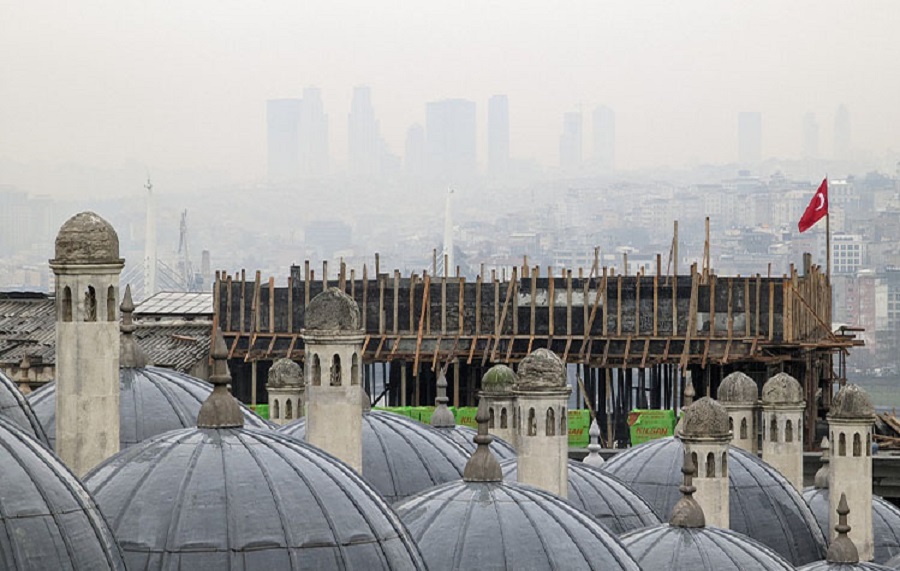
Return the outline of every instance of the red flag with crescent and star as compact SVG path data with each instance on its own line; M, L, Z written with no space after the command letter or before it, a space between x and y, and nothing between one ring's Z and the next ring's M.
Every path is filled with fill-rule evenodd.
M809 229L824 217L828 215L828 191L827 178L825 178L814 195L800 219L798 224L799 232L803 232Z

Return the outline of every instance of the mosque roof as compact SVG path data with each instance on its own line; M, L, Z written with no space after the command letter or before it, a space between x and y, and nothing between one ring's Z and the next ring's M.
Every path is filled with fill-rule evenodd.
M17 426L28 435L34 438L43 445L50 448L50 444L41 424L28 401L12 380L0 370L0 416Z
M645 527L660 524L660 517L650 505L633 490L614 476L580 462L569 460L568 465L568 500L571 505L592 516L618 535ZM517 461L513 459L501 462L504 479L508 481L517 481Z
M125 449L158 434L171 430L195 426L200 407L213 389L211 383L171 370L149 366L145 367L120 369L120 448ZM51 382L30 394L27 398L46 433L51 446L55 446L56 392L55 382ZM269 424L245 406L240 406L247 426L263 429L271 428Z
M121 545L129 569L215 569L250 570L355 568L360 569L424 569L418 550L387 503L351 469L333 457L309 445L270 431L242 428L195 428L169 432L119 453L89 473L85 480Z
M363 414L362 432L363 444L362 458L363 462L362 473L368 482L391 504L436 485L460 479L469 456L463 448L436 429L404 416L384 411L373 410ZM306 429L306 417L279 428L279 432L301 440L305 439Z
M2 505L0 512L0 526L4 531L0 535L0 567L11 570L58 569L124 570L125 566L116 541L89 493L79 481L52 452L42 446L15 425L0 419L0 480L3 484Z
M883 564L896 555L900 554L900 509L877 495L872 497L872 519L874 538L874 562ZM806 488L802 495L810 508L823 533L827 537L829 525L829 489Z
M773 468L755 456L732 446L728 454L728 474L730 486L730 528L770 547L794 565L800 565L823 559L825 553L825 539L812 513L798 492ZM683 444L679 439L669 437L638 445L609 459L600 469L617 477L631 487L661 514L669 514L679 498L680 475L677 468L682 464Z

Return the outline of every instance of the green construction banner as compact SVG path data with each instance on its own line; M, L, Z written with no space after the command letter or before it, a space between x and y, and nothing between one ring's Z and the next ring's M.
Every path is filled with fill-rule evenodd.
M589 410L577 409L575 410L569 410L567 415L568 427L568 443L570 447L586 447L589 443L589 430L591 419Z
M627 422L630 428L630 438L632 446L640 444L648 441L673 435L676 422L676 417L674 411L668 410L642 409L634 409L629 413Z

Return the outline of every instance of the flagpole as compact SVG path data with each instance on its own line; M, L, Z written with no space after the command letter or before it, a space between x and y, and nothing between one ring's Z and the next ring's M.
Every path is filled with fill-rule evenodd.
M831 272L831 243L830 220L830 215L831 205L829 200L828 206L828 210L826 213L826 254L827 258L826 267L826 275L828 283L830 284ZM827 185L827 174L825 179Z

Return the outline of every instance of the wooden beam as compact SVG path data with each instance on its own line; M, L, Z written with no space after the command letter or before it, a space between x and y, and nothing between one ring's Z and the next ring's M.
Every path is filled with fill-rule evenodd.
M473 358L478 338L478 334L472 337L468 358L466 362L467 365L471 365Z
M361 318L364 329L368 329L367 312L367 301L369 285L368 280L367 265L363 263L361 284L362 290L362 299Z
M491 356L491 361L494 361L499 340L502 333L502 326L505 321L508 308L513 292L515 288L517 267L513 267L512 272L512 279L508 282L506 297L503 304L500 319L495 325L495 335L493 348L490 354ZM514 331L512 335L516 335Z
M691 340L696 328L696 318L698 298L699 276L695 263L691 267L691 292L687 330L685 334L685 340L680 364L681 370L686 370L688 363Z
M430 276L426 273L424 281L422 300L422 307L419 320L417 338L415 350L414 365L414 377L418 378L419 360L419 355L424 332L426 310L428 303L428 297L430 285Z
M650 339L645 339L640 368L645 369L649 353Z

